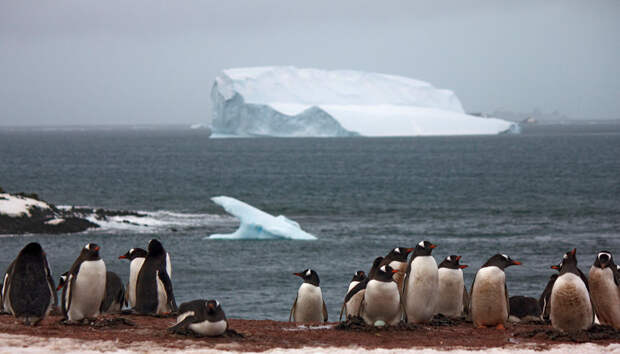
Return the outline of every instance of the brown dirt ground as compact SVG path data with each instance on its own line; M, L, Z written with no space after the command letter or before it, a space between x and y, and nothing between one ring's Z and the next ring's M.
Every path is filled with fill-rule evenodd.
M0 320L0 332L41 337L66 338L115 341L117 348L124 349L143 341L159 345L164 348L214 348L245 351L263 351L275 348L328 347L345 347L384 348L388 349L420 347L477 349L493 347L519 347L527 344L537 349L545 349L555 344L563 343L590 342L603 345L620 342L620 332L607 327L598 326L589 331L566 335L553 331L549 325L535 324L523 324L509 325L506 330L498 330L494 328L475 329L470 322L437 320L428 325L401 325L389 328L368 328L355 321L351 321L341 324L327 323L333 327L328 328L308 330L291 323L266 320L253 320L233 319L229 320L232 331L223 337L213 338L199 338L168 333L166 329L174 323L174 318L161 318L131 315L107 315L89 325L67 325L60 323L60 316L50 316L34 327L25 326L9 315L1 315Z

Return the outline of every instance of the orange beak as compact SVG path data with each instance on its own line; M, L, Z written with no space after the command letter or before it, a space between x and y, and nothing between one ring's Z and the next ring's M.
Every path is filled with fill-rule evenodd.
M303 274L299 273L294 273L292 274L303 278Z
M64 287L64 286L59 284L56 289L56 291L58 291Z
M407 254L411 253L414 249L415 248L407 248L405 251L406 255Z
M99 251L100 247L101 246L96 246L94 250L97 251Z
M392 273L397 273L400 271L396 269L394 269L393 268Z
M460 265L460 267L459 265L460 269L464 269L468 267L468 265Z
M571 254L573 257L576 253L576 248L575 248L571 251Z
M119 259L127 259L128 257L124 255L122 255L117 258Z
M436 248L438 246L434 244L431 244L429 247L432 249Z
M552 265L550 268L553 269L558 270L561 268L557 265Z
M513 259L512 264L515 265L521 265L522 263L518 261L514 261Z
M458 262L461 258L461 256L457 256L456 259Z

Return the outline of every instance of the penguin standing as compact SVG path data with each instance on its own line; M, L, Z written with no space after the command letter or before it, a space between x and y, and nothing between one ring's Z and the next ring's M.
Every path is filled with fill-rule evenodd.
M35 325L46 316L57 302L57 298L51 274L45 253L39 243L34 242L26 245L19 253L17 257L10 265L5 276L2 289L2 303L5 310L27 325Z
M520 265L521 263L510 258L509 256L501 254L496 254L487 261L475 275L471 290L470 303L470 309L474 325L479 328L490 326L497 326L498 329L504 329L507 320L509 316L509 299L505 277L505 268L512 265Z
M105 294L103 300L101 304L100 313L108 313L112 314L121 312L123 305L125 301L125 288L119 276L115 272L108 271L106 274L106 281Z
M589 287L596 314L601 324L620 328L620 274L613 259L613 255L608 251L602 251L597 254L596 259L589 272Z
M138 275L143 264L146 258L147 253L145 249L139 248L132 248L127 252L123 255L119 256L119 259L128 259L130 263L129 281L127 284L126 297L126 301L129 307L131 308L135 307L136 303L136 286ZM170 276L170 272L168 275Z
M363 292L358 292L349 297L348 298L348 294L361 282L367 279L366 272L359 270L354 275L349 285L341 311L339 320L341 320L344 313L346 319L355 316L359 311L359 307L361 303L363 296Z
M404 278L408 265L408 255L415 249L411 248L398 247L391 250L385 257L380 265L390 265L394 269L399 271L394 274L393 278L397 283L400 291L402 292L404 284Z
M555 282L551 293L550 310L550 318L553 327L562 331L566 331L581 330L590 328L594 321L594 312L589 293L588 281L577 267L576 248L565 254L563 259L558 277Z
M450 255L441 262L438 269L438 300L435 312L451 318L459 317L468 312L468 302L469 304L468 294L464 284L463 272L462 270L469 266L458 264L462 256Z
M550 305L551 293L553 286L558 276L557 272L556 274L552 274L549 280L538 301L538 304L540 308L541 312L540 316L543 321L549 320ZM561 265L553 265L549 268L554 269L559 271Z
M75 323L86 319L90 320L96 318L100 313L100 307L105 294L106 276L106 266L99 254L100 247L96 244L90 243L84 247L68 273L66 283L62 295L62 311L64 316L69 323Z
M159 315L165 315L177 311L176 301L174 297L171 279L167 270L167 254L159 240L153 239L149 242L147 255L138 275L136 283L136 302L134 309L138 314Z
M328 315L325 303L323 299L321 289L319 285L320 281L317 273L311 269L307 269L302 272L293 274L302 278L304 282L303 282L298 291L297 296L291 309L289 317L289 323L293 319L294 322L326 322L328 319Z
M364 296L365 291L368 281L372 278L382 262L384 258L382 257L377 257L373 262L373 264L369 272L368 276L358 282L354 286L350 285L347 293L345 297L341 312L340 321L342 318L342 314L346 311L346 319L355 316L359 316L359 312L360 306Z
M438 276L438 268L436 262L431 253L436 246L428 241L421 241L416 247L410 260L405 276L403 294L403 303L405 310L405 316L408 323L424 323L430 321L435 313L435 309L438 301L438 289L439 285Z
M390 265L382 265L374 272L366 285L364 296L360 309L360 315L368 325L382 326L386 324L391 325L396 325L400 322L402 315L402 307L400 293L397 283L394 281L393 276L399 270L392 269Z
M219 336L225 333L229 325L224 312L221 307L220 303L216 300L194 300L180 305L176 324L168 329L171 333L185 334L189 331L200 336Z

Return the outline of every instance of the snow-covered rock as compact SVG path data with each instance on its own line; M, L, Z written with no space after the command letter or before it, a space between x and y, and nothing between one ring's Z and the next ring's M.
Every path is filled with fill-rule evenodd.
M213 202L221 206L230 214L240 219L241 222L239 227L233 234L214 234L208 237L214 239L285 239L308 240L315 240L316 237L302 230L298 223L281 215L276 217L239 200L225 196L220 196L211 198Z
M213 103L213 115L212 130L215 136L353 136L357 135L370 136L468 135L473 134L494 134L517 131L517 124L494 118L483 118L465 114L461 102L453 91L438 89L426 82L393 75L344 70L331 71L305 68L285 67L249 67L223 70L216 78L211 94Z
M0 214L2 214L11 217L24 217L22 216L30 217L32 208L37 208L43 210L47 210L51 209L49 205L42 201L20 195L14 195L6 193L0 193Z

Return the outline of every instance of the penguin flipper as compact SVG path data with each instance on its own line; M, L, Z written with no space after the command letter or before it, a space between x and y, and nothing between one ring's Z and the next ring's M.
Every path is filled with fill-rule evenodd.
M343 314L346 310L346 306L345 308L346 303L343 302L340 313L339 322L342 322L342 318ZM348 318L348 315L347 316Z
M289 318L289 322L291 322L291 320L294 316L297 302L298 297L296 296L295 300L290 311Z
M469 296L468 307L470 315L471 315L473 311L472 306L473 292L475 284L477 273L476 273L473 278L471 287L469 292ZM468 316L468 318L470 317L472 316Z
M3 282L0 307L3 311L8 313L9 309L8 308L4 308L5 301L8 296L8 294L10 287L11 281L10 283L11 278L10 274L12 273L14 267L15 261L15 259L9 266L5 274L4 280Z
M68 314L70 309L73 289L75 282L75 277L73 273L69 273L69 277L65 286L63 289L63 314L68 320Z
M615 284L620 287L620 271L616 265L612 263L610 267L612 268L612 271Z
M158 277L164 286L166 292L167 298L167 303L172 313L176 313L178 310L174 296L173 291L171 280L166 270L162 271L161 270L157 272Z
M366 280L361 281L353 288L346 294L344 301L345 304L356 294L360 291L366 288L368 281L368 279L364 279Z
M56 306L58 305L58 298L54 281L51 275L51 273L49 265L47 260L45 256L43 257L46 276L47 282L50 289L51 294L53 298L53 305Z
M168 331L172 333L185 334L186 334L188 329L189 325L195 322L196 318L194 315L190 315L186 317L180 322L171 327L168 328ZM228 328L228 324L227 322L227 326Z
M462 303L463 305L463 312L465 315L469 314L470 309L469 308L469 296L467 290L467 289L464 284L463 289Z
M323 300L322 306L323 322L327 322L328 320L328 314L325 302Z
M510 304L508 292L506 282L504 281L505 298L506 304L506 309L507 311L505 319L506 318L507 320L510 314Z

